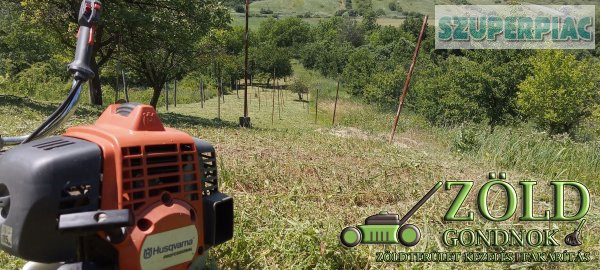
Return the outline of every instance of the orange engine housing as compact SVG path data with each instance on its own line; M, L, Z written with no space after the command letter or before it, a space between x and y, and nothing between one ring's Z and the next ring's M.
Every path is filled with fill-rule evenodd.
M100 205L102 210L123 209L130 209L135 218L135 226L127 229L125 240L114 245L119 255L119 269L164 269L187 269L192 262L206 250L205 239L203 196L204 185L201 174L201 158L197 150L194 138L183 132L163 126L155 110L150 106L134 104L114 105L108 107L94 125L69 128L64 136L79 138L96 143L101 148L103 160L101 196Z

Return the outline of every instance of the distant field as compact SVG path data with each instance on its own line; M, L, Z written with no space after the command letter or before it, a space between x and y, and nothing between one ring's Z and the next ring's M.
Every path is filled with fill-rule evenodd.
M265 0L263 1L252 2L250 10L251 12L259 13L261 8L267 8L274 11L277 14L286 14L291 15L304 14L307 12L323 16L329 16L334 14L336 10L342 9L339 0Z
M250 12L254 14L259 14L261 8L269 9L279 16L294 16L310 12L311 14L323 17L333 16L337 10L343 9L342 1L338 0L261 0L251 4ZM435 5L452 5L456 3L451 0L396 0L399 10L406 12L417 12L428 15L432 18L435 14ZM551 4L555 5L566 4L590 5L597 4L599 0L581 0L577 1L567 0L532 0L528 1L516 0L510 1L525 4L535 4L546 5ZM389 3L395 1L393 0L372 0L373 6L373 10L383 10L385 14L384 18L395 18L403 16L401 12L389 10ZM480 5L506 4L508 1L502 0L498 3L494 0L468 0L469 4ZM383 19L385 25L394 25Z
M400 26L404 19L402 18L379 18L377 21L379 25L388 26ZM257 29L263 21L267 20L270 17L250 17L249 21L249 25L250 29ZM232 26L244 26L245 24L244 17L239 14L232 14L233 19ZM318 23L321 20L327 18L303 18L302 20L314 25ZM429 23L433 23L433 18L431 18ZM360 18L357 19L360 20Z
M270 17L250 17L249 22L249 27L252 29L257 29L263 21L267 20ZM233 20L232 22L232 26L244 26L245 24L245 20L242 14L237 14L233 13L232 16ZM311 24L317 24L322 18L305 18L301 19L303 20L310 23ZM278 18L283 18L286 16L281 16Z

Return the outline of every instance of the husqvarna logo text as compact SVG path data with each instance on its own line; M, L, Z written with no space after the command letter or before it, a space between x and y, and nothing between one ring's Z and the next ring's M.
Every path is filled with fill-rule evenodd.
M170 257L175 256L182 253L188 252L190 248L188 247L192 247L194 243L193 239L188 240L163 246L152 247L144 249L144 259L150 259L152 256L167 253L164 257L166 258Z

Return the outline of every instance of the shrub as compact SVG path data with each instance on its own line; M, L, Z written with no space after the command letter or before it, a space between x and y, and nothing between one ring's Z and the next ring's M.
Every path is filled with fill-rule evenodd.
M348 16L353 17L354 17L358 16L358 12L355 10L352 9L348 10L346 14L348 14Z
M472 127L461 127L455 137L453 143L452 150L459 152L470 152L479 150L481 146L481 141L477 132L477 129Z
M235 12L240 13L245 13L245 6L240 4L236 5L234 8Z
M598 64L593 64L589 60L578 61L573 54L558 50L542 50L529 59L533 67L533 74L520 84L517 103L522 112L531 118L538 127L547 131L551 134L570 133L585 119L592 114L593 106L599 102L598 79L592 72Z
M301 102L303 99L303 94L304 94L308 93L309 89L305 82L302 82L304 81L300 79L296 79L290 86L289 89L290 89L292 93L294 93L298 94L298 97Z
M397 5L395 1L394 2L390 2L388 5L388 8L392 11L396 11L397 9Z
M269 8L261 8L260 10L260 14L273 14L274 12Z

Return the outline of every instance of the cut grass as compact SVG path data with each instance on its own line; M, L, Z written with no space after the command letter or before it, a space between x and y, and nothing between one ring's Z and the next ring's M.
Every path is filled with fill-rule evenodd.
M269 89L260 92L261 106L259 111L257 88L250 88L250 113L254 129L237 128L238 117L242 115L242 101L233 93L226 96L222 109L222 120L217 120L217 100L213 98L202 109L198 103L182 104L166 113L164 107L157 108L166 125L180 129L214 144L218 154L221 189L235 198L235 231L233 240L211 250L209 259L223 269L355 269L400 267L405 268L505 268L510 265L495 263L462 264L406 263L395 265L375 263L375 251L465 251L441 245L440 240L442 230L467 226L475 228L518 227L546 229L548 222L518 222L517 217L500 224L487 222L477 215L475 222L447 223L441 220L457 191L441 190L408 221L422 229L423 238L418 245L410 249L399 245L364 245L351 249L341 248L337 236L343 227L362 224L366 217L384 210L402 215L439 180L474 180L479 188L487 171L501 170L509 172L509 182L518 187L517 180L532 179L542 182L536 188L536 214L551 207L553 201L548 179L565 178L569 174L553 175L560 168L579 168L590 176L597 172L593 147L578 153L575 149L591 147L587 144L573 146L567 155L549 149L557 146L538 136L538 144L531 144L527 137L512 131L500 131L485 141L479 151L463 154L451 152L452 142L457 129L430 128L420 117L407 112L402 115L401 127L393 145L386 142L392 114L351 99L342 90L342 99L338 107L338 127L331 127L332 98L335 92L335 82L294 64L295 74L309 79L312 94L317 86L321 89L318 124L314 124L314 97L311 93L311 106L295 100L298 96L285 91L280 121L276 99L274 123L271 123L272 93ZM19 135L31 130L57 105L0 95L0 112L4 117L0 125L3 135ZM584 245L578 248L561 246L559 250L599 252L600 229L593 221L584 231ZM83 106L69 125L92 122L103 109L99 107ZM501 215L504 194L495 190L490 193L490 203L494 215ZM5 269L17 269L22 262L1 253L0 261ZM552 156L561 156L559 165L540 168L533 165ZM476 192L472 191L463 207L476 211ZM574 229L575 224L552 224L561 229L559 239ZM568 264L569 268L585 269L599 266L596 258L591 264ZM587 219L598 220L599 210L593 204ZM599 185L589 185L592 196L600 191ZM517 249L513 251L550 251L542 248ZM492 248L466 248L470 251L496 251ZM554 266L549 264L537 264L529 267L542 269ZM570 196L566 208L572 207L578 198ZM527 266L516 263L510 267Z

